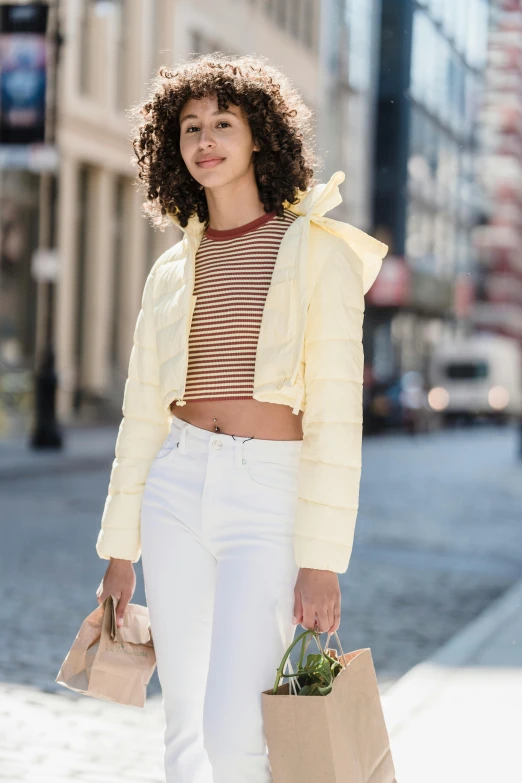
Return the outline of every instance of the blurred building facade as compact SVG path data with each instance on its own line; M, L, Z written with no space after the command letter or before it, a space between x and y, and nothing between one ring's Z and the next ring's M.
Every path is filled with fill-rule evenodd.
M486 84L481 116L481 132L482 152L481 179L489 200L483 226L477 231L480 270L477 298L473 310L473 318L477 329L496 332L517 339L522 345L522 2L518 0L497 0L492 6L488 64L486 72Z
M132 149L125 109L142 98L145 85L161 61L160 50L172 48L174 24L172 3L161 0L123 0L119 2L94 2L90 0L68 0L61 5L64 44L61 58L58 103L58 140L60 149L58 243L61 264L55 315L56 358L59 381L59 411L62 418L87 412L98 414L120 401L144 279L153 260L175 240L174 230L154 233L139 212L141 200L134 183L136 169L131 165Z
M382 5L373 211L374 232L391 247L381 273L367 298L366 336L374 380L384 381L411 369L425 373L432 345L446 333L470 330L476 258L472 235L484 205L477 174L478 161L477 124L486 61L489 0L390 0Z
M56 153L45 144L46 114L45 88L49 71L52 67L52 58L47 58L48 7L40 5L20 6L10 4L0 6L0 158L0 434L8 433L14 420L19 421L19 413L31 410L32 374L27 359L34 355L37 326L37 285L32 272L33 252L43 238L42 220L39 208L41 187L46 172L56 166Z

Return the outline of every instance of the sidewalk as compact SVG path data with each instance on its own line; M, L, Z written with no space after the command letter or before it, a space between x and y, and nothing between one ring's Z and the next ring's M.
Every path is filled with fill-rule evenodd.
M52 449L32 450L29 445L29 436L0 441L0 482L27 476L38 476L61 473L68 473L80 470L98 469L110 465L113 459L118 427L113 425L73 427L64 430L64 445L62 449Z
M522 779L522 760L520 754L520 734L522 723L522 580L427 660L413 668L381 697L399 783L519 783Z
M381 696L399 783L519 783L522 776L518 742L522 721L522 585L521 580L470 625L452 639L431 658L415 667ZM160 783L163 779L163 717L160 695L147 699L144 710L99 701L64 690L63 694L46 693L32 687L2 683L0 687L0 722L5 729L0 739L0 780L29 783L46 780L56 783L109 783L118 778L133 783Z
M0 735L0 781L7 783L111 783L118 780L127 783L163 783L163 710L160 695L148 698L143 709L105 702L65 690L63 695L46 693L33 687L0 683L0 723L3 729Z

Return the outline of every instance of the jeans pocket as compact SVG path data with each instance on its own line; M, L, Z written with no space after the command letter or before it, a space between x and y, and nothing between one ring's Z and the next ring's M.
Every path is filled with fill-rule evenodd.
M295 492L297 487L298 461L296 458L295 462L277 461L267 461L249 458L245 464L245 471L250 481L259 486L271 489L291 492Z
M171 428L165 440L156 455L153 461L160 461L167 458L174 450L177 450L178 432L173 428Z

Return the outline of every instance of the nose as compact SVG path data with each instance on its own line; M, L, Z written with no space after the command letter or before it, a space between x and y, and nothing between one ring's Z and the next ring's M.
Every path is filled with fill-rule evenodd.
M199 147L203 148L214 145L214 143L210 132L202 129L200 134L199 141Z

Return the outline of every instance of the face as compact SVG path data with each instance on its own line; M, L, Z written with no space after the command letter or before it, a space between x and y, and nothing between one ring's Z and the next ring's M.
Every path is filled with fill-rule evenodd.
M259 150L259 146L254 144L249 124L239 107L231 103L225 112L219 112L216 96L211 96L199 100L191 99L184 105L180 115L180 152L188 170L195 180L206 188L211 188L224 185L244 176L253 168L252 153Z

